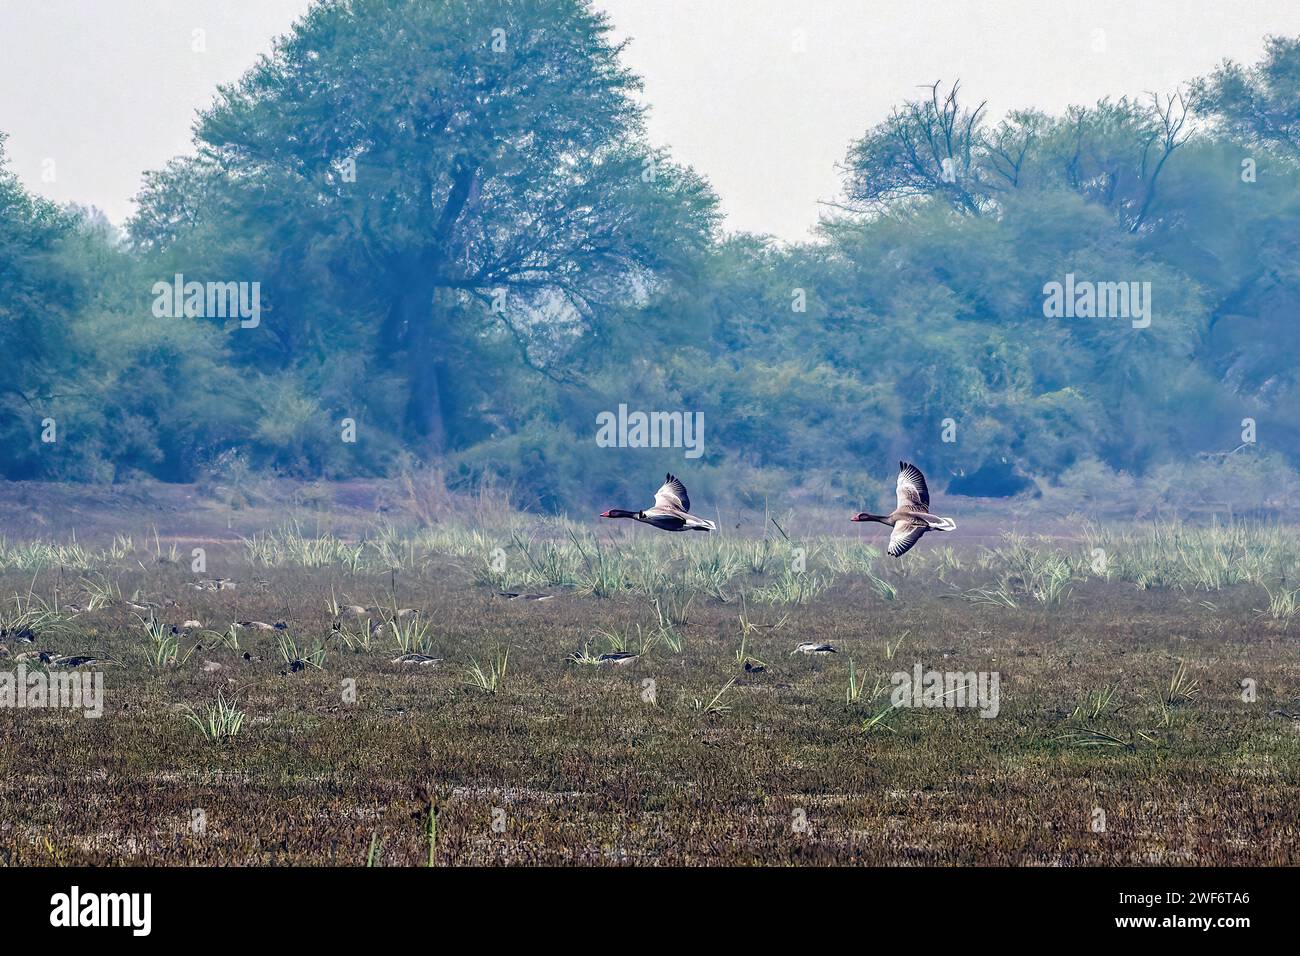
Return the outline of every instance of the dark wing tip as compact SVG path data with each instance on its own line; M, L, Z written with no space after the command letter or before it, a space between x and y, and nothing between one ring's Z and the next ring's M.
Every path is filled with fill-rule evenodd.
M907 461L900 460L899 465L900 471L904 471L907 469L908 465Z

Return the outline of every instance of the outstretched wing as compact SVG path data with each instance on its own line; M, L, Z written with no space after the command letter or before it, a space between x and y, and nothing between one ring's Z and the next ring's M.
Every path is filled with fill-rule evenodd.
M889 541L887 552L890 556L898 557L910 550L929 529L924 522L908 522L900 521L894 526Z
M918 507L922 510L928 510L930 502L928 488L923 474L916 466L900 460L900 470L897 481L897 508L902 509L906 507Z
M668 473L664 483L655 494L655 508L670 509L686 512L690 511L690 503L686 487L674 476Z

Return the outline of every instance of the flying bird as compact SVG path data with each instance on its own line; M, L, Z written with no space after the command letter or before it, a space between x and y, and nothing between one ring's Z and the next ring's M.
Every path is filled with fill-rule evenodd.
M693 530L707 532L717 529L713 522L689 514L690 504L687 490L680 480L668 473L664 483L655 494L655 503L653 507L636 512L614 509L603 512L601 518L627 518L651 525L662 530L677 532Z
M915 465L901 460L897 483L897 505L895 510L887 515L876 515L865 512L853 516L851 520L857 522L878 522L893 527L886 553L898 558L912 548L927 531L954 531L957 525L952 519L937 516L929 512L930 498L924 475Z

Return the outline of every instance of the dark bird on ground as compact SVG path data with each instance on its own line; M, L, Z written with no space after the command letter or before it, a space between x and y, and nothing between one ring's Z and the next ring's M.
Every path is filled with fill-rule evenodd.
M602 665L619 665L633 662L638 659L641 655L631 652L618 651L614 652L603 653L596 659L596 663Z
M856 522L878 522L893 527L887 550L889 556L898 557L911 549L927 531L954 531L957 525L952 519L937 516L929 512L930 498L924 475L916 466L901 460L897 483L897 505L895 510L887 515L877 515L866 512L859 513L850 519Z
M85 666L102 666L110 662L104 660L88 654L60 656L55 655L50 662L51 666L62 668L75 668Z
M599 517L608 518L627 518L651 525L662 530L677 532L688 531L698 531L709 532L717 529L713 522L689 514L690 502L687 491L682 482L669 473L664 483L655 494L655 503L653 507L636 512L614 509L603 512Z

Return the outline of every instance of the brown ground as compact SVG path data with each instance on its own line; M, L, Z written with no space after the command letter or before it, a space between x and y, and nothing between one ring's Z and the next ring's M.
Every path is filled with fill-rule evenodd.
M955 597L977 578L942 585L913 573L886 572L900 598L887 602L864 580L845 576L807 605L748 607L750 620L769 625L751 634L746 652L769 666L757 675L737 667L739 603L703 598L692 604L680 654L662 645L625 668L565 664L565 656L607 631L655 621L644 601L560 593L548 602L506 600L473 581L466 562L449 558L394 575L241 567L239 550L215 548L209 566L243 582L234 591L195 592L188 567L146 560L111 571L123 594L156 600L167 624L195 618L219 628L236 619L284 620L303 646L330 634L330 593L364 604L390 602L426 610L432 625L432 668L395 665L392 641L378 637L368 652L329 639L322 667L288 673L273 634L242 631L238 650L205 648L163 672L146 666L139 620L123 606L77 616L68 631L39 638L36 649L110 656L125 666L105 668L107 711L98 721L60 710L0 710L0 860L23 865L92 863L365 864L416 865L427 862L429 811L435 810L438 865L478 863L1289 864L1300 862L1300 722L1290 718L1300 686L1295 630L1259 615L1260 590L1243 585L1211 595L1139 590L1123 582L1082 581L1061 607L993 608ZM888 704L888 675L917 663L952 670L998 670L1002 713L988 721L967 710L897 710L868 727ZM206 741L181 713L214 702L219 692L238 702L247 722L232 740ZM510 649L504 685L493 695L466 683L466 667ZM183 511L149 508L161 535L192 529L196 513L222 538L220 510ZM845 702L850 657L858 680L887 685L874 701ZM1116 701L1097 718L1072 713L1089 695L1113 684ZM1196 685L1188 699L1160 706L1180 661ZM821 660L789 655L796 641L833 641L840 653ZM27 498L35 525L51 521L53 491ZM0 575L0 594L27 593L32 574ZM61 573L52 568L37 576L35 592L50 597ZM1257 681L1257 701L1242 701L1242 679ZM62 573L62 601L70 601L77 575ZM115 500L85 505L102 531L101 508ZM343 698L347 680L355 680L355 704ZM891 660L886 646L907 633Z

